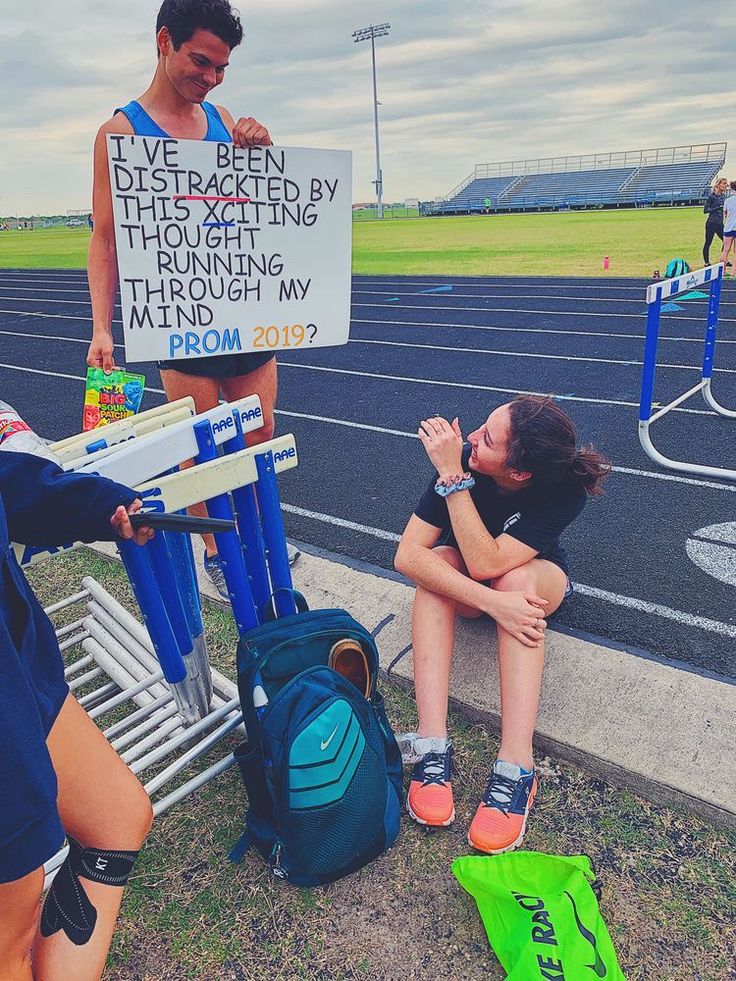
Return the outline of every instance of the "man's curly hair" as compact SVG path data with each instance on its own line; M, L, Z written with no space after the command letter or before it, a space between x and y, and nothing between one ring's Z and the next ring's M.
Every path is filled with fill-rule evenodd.
M159 11L156 24L156 35L163 26L169 31L175 51L179 49L183 43L189 40L198 29L209 31L221 39L231 50L241 43L243 36L243 31L238 12L233 10L228 0L164 0Z

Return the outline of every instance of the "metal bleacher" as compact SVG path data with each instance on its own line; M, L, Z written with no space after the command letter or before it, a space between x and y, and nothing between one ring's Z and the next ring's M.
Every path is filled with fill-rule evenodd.
M650 195L655 200L675 198L676 195L681 199L700 199L704 190L707 196L707 190L715 175L720 169L720 165L714 168L710 161L680 164L645 166L638 170L624 191L624 196L630 196L635 199Z
M422 214L469 214L487 211L489 197L493 212L647 206L670 204L698 204L705 200L714 178L724 165L727 143L707 144L610 153L559 157L476 165L474 172L444 198L421 205Z

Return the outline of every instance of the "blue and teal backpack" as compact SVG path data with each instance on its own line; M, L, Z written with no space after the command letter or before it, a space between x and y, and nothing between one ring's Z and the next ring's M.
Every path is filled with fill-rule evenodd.
M245 832L230 856L236 862L252 842L270 864L273 874L301 887L327 884L364 866L392 845L398 835L402 781L401 754L386 717L383 699L377 688L378 654L373 636L342 609L326 609L299 613L262 624L243 636L238 647L238 685L248 740L235 753L248 796ZM358 641L366 655L371 676L368 699L350 681L327 666L332 645L346 637Z
M674 258L667 264L665 271L665 278L675 278L690 272L690 267L686 260L679 258Z

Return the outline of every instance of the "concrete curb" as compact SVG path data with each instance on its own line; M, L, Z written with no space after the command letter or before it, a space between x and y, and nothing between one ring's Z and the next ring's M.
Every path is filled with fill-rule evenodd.
M547 656L536 739L538 750L566 760L659 803L686 807L720 824L736 828L736 770L733 766L733 734L736 730L736 686L647 658L549 628L547 636ZM411 626L412 587L395 574L305 546L293 570L294 586L306 595L311 608L344 607L371 631L379 627L378 640L382 669L401 684L412 687ZM451 684L451 702L457 710L500 731L495 629L488 620L459 623ZM218 601L217 594L201 568L201 546L195 546L203 595ZM111 555L110 546L97 547Z

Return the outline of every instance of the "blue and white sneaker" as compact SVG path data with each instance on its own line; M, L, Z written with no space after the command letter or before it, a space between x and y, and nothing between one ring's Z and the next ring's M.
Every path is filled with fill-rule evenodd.
M221 600L229 604L231 602L219 553L209 558L205 551L204 558L204 570L215 587Z
M524 837L528 815L537 791L537 781L534 769L526 771L518 765L496 760L485 792L471 824L468 834L468 841L473 848L489 854L498 854L513 850L520 845Z

